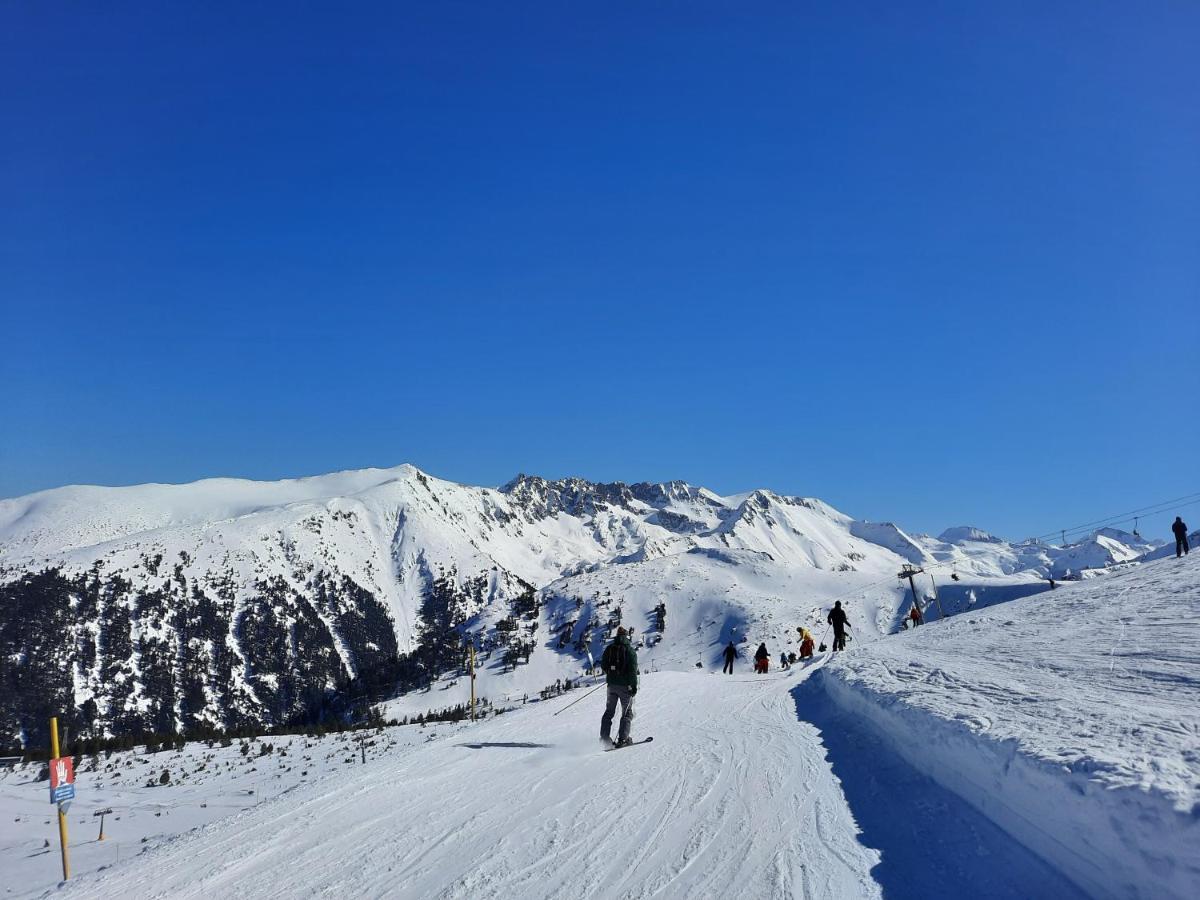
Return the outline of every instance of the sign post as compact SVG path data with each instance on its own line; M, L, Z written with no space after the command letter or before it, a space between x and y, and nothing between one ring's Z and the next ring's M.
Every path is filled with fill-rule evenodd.
M63 875L64 882L70 879L67 821L64 805L75 797L73 763L72 757L60 757L60 750L57 717L51 717L50 722L51 750L52 757L49 763L51 802L57 804Z

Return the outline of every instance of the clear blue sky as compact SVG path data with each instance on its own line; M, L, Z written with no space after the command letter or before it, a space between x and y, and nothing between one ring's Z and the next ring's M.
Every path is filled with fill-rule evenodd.
M71 483L179 482L217 474L273 478L408 461L455 481L498 485L519 471L623 480L685 479L728 492L759 486L822 497L850 513L928 531L967 522L1018 538L1199 490L1200 406L1200 5L1189 2L944 3L205 3L5 4L0 12L0 322L0 497Z

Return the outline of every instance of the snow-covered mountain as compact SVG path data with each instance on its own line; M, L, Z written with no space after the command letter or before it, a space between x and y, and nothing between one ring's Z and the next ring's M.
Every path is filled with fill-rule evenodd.
M1158 547L1159 543L1113 528L1102 528L1075 542L1060 546L1034 539L1011 543L972 526L960 526L945 530L938 538L918 536L914 539L929 556L941 563L950 564L955 572L987 576L994 576L1027 572L1063 579L1091 570L1102 569L1119 564L1134 561Z
M1012 900L1016 898L1192 898L1200 895L1200 651L1193 634L1200 621L1200 556L1165 560L1062 586L1050 604L1035 596L955 618L760 676L742 658L728 677L715 668L643 673L633 734L654 741L610 755L596 741L604 694L580 689L471 722L385 727L336 735L293 735L93 753L77 748L77 797L70 810L72 881L60 884L56 817L48 814L40 760L0 771L0 867L9 897L283 897L320 895L464 898L525 897L771 897ZM761 558L751 551L705 551L633 565L672 568L672 580L702 558ZM94 840L100 810L109 810L106 840ZM617 575L620 565L576 577Z
M902 563L951 563L967 576L993 579L1011 576L1017 593L1041 589L1037 577L1055 569L1061 554L1046 545L1009 545L974 529L953 529L940 539L910 536L894 525L858 521L817 500L757 491L726 497L683 483L602 484L521 475L497 490L442 481L407 465L275 482L223 479L117 488L70 486L0 502L0 683L9 686L0 702L0 744L40 740L48 710L76 710L71 725L88 733L197 731L293 721L346 712L347 703L377 700L459 668L466 635L482 650L481 688L503 693L526 692L579 673L581 664L621 620L652 632L662 603L670 630L652 636L664 667L692 665L710 643L819 619L819 604L835 596L854 595L873 635L893 629L902 592L895 575ZM1146 551L1097 533L1094 551L1077 544L1071 567L1132 559ZM438 701L458 701L465 680Z

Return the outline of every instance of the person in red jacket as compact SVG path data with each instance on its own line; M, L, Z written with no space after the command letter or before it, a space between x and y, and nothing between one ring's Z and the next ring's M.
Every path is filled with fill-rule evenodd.
M911 623L911 627L914 628L922 624L923 618L919 606L914 602L909 614L908 617Z
M755 673L767 673L769 666L769 653L766 647L765 643L762 643L756 652L755 657Z
M800 630L801 637L800 652L800 659L812 658L814 649L814 641L812 636L808 629L801 627Z

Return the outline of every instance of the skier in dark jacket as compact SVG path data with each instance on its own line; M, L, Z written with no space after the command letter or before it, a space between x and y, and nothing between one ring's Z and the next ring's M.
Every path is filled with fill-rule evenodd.
M632 743L630 734L634 713L633 702L638 689L638 664L636 652L629 640L625 627L620 627L614 640L604 651L601 663L606 674L607 692L607 701L601 724L601 741L607 747L614 746L610 736L612 723L618 702L620 702L622 710L616 747L621 747Z
M766 647L765 643L762 643L755 654L755 673L764 673L768 672L770 655Z
M733 674L733 661L738 656L736 648L732 640L727 646L723 652L724 659L723 674Z
M1188 533L1187 526L1178 515L1172 526L1172 531L1175 537L1176 543L1176 552L1177 558L1185 554L1188 554L1190 550L1187 537Z
M841 605L841 600L835 602L834 608L828 613L827 622L832 626L834 633L833 651L845 650L845 642L846 638L845 629L850 627L847 616Z

